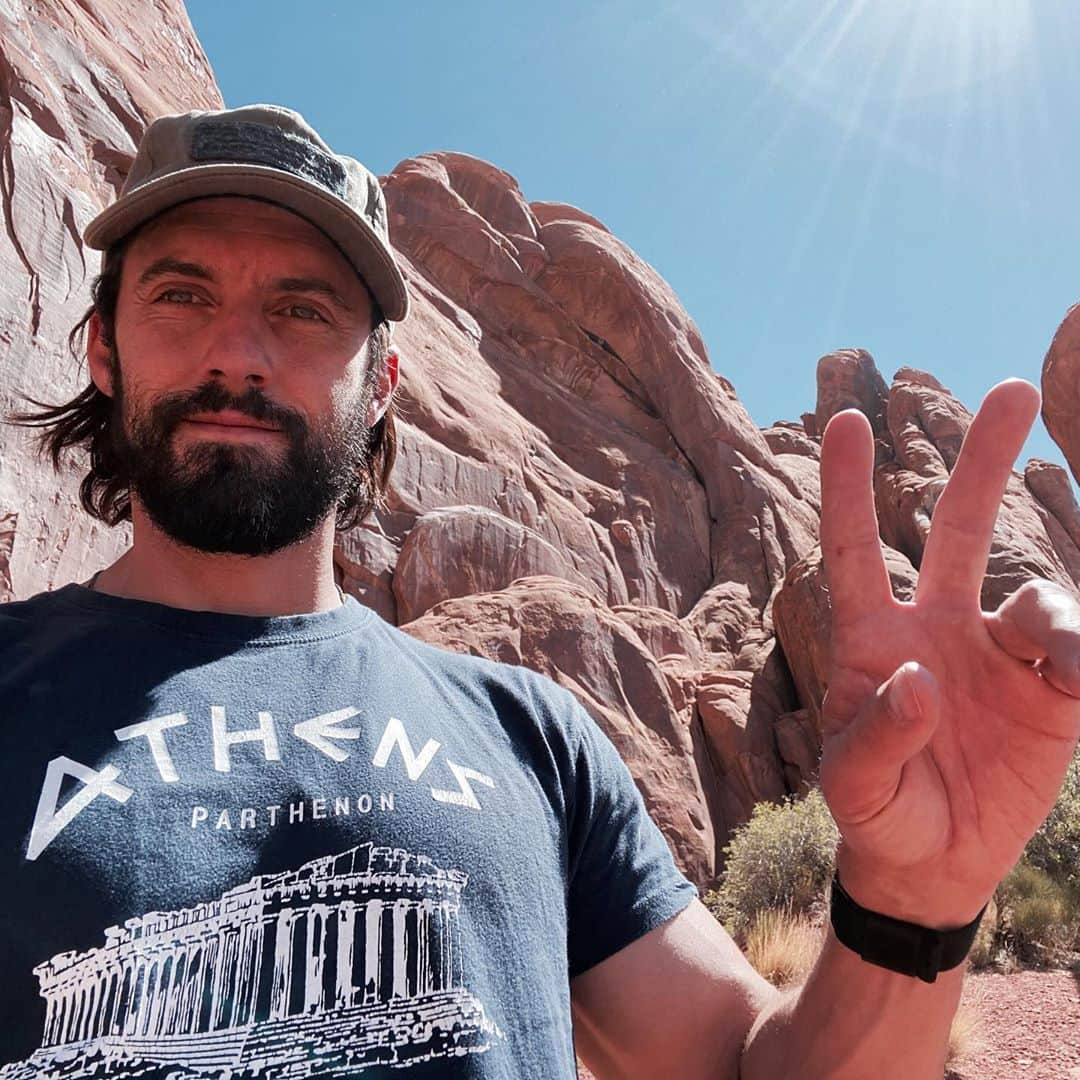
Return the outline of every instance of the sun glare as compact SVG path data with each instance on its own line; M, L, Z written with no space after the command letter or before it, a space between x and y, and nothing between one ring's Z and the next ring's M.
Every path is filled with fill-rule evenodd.
M810 93L859 84L873 96L918 97L956 90L978 81L998 77L1020 63L1030 50L1033 29L1032 0L783 0L771 5L741 0L735 24L729 24L751 51L776 65L774 70L795 92Z
M791 235L788 269L794 269L810 256L840 179L854 169L862 179L861 194L847 205L845 237L833 237L830 274L835 284L835 313L841 312L878 205L883 181L896 163L936 175L942 182L943 197L970 198L969 159L988 145L1006 148L1002 186L1012 189L1011 204L1023 208L1029 195L1020 154L1009 152L1023 127L1046 123L1038 106L1019 112L1017 87L1037 79L1041 38L1074 16L1059 0L982 0L732 0L718 20L714 4L671 0L665 11L691 31L706 56L718 67L738 66L756 75L757 90L742 97L737 115L727 117L726 136L733 142L748 130L754 133L755 152L741 158L731 197L736 200L771 175L778 150L801 127L806 111L817 113L839 128L828 164L817 173L817 184L802 188L803 218ZM716 134L703 127L703 139Z

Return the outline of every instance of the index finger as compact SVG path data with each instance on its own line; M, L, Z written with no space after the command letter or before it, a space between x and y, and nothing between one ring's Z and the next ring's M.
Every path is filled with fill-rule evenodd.
M874 448L872 431L866 417L856 409L837 413L830 421L823 437L821 460L822 500L821 545L830 593L834 624L851 622L889 605L894 598L881 547L873 490Z

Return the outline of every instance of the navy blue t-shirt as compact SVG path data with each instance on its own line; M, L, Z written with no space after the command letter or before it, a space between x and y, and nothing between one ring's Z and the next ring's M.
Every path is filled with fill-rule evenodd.
M404 1069L415 1077L574 1077L569 980L683 910L693 896L616 751L570 694L526 669L449 653L410 638L352 599L328 613L272 618L194 612L104 595L74 585L0 608L0 1080L43 1075L173 1077L380 1077Z

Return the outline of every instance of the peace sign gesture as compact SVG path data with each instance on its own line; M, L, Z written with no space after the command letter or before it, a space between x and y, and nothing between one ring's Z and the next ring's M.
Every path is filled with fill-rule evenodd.
M1080 606L1069 592L1047 581L1029 582L991 614L980 611L980 593L997 514L1015 460L1039 408L1038 392L1028 383L1014 379L992 388L971 425L952 475L936 506L913 602L893 598L880 546L873 496L873 441L863 414L849 410L834 417L826 430L822 452L822 546L832 605L832 662L825 712L821 786L843 837L837 863L845 889L865 908L932 928L961 927L976 916L1054 804L1080 732Z

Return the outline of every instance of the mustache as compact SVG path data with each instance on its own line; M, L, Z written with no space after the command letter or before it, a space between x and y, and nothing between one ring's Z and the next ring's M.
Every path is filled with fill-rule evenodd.
M165 395L151 407L152 424L164 435L170 435L182 421L194 414L220 412L228 410L244 414L261 423L268 423L283 430L287 434L300 434L306 432L308 426L297 411L272 402L257 387L252 387L243 395L236 395L217 382L208 382L191 392L182 391Z

